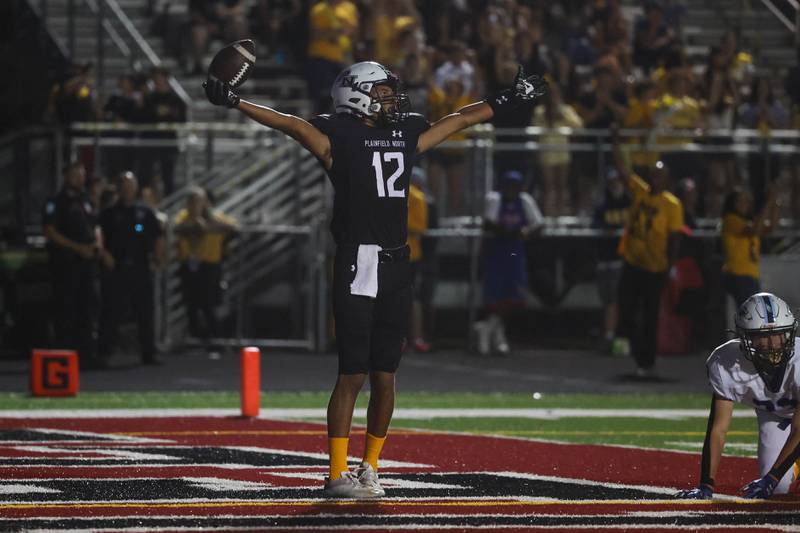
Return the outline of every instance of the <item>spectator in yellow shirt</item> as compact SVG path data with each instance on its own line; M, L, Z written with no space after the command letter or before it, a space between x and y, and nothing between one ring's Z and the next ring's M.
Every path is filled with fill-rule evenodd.
M222 262L225 250L224 246L227 240L238 228L234 219L218 211L212 209L207 194L201 187L192 188L185 207L174 218L174 232L176 236L177 259L180 263L179 271L184 301L187 307L190 335L199 338L217 337L219 333L215 307L220 303L221 291Z
M310 97L314 100L314 114L328 112L330 103L330 88L338 75L352 59L352 40L359 26L359 17L356 5L348 0L323 0L313 5L309 13L309 38L307 71Z
M737 308L750 296L761 291L760 282L760 267L761 237L773 230L777 223L778 209L776 198L776 189L773 185L769 192L767 202L759 214L753 219L753 199L751 194L739 188L735 189L727 195L724 205L721 234L725 260L723 267L723 284L726 290L735 300Z
M669 171L662 161L650 170L650 185L638 176L626 170L617 141L614 147L616 163L634 199L619 248L624 263L619 292L619 314L618 337L628 339L631 352L637 364L636 376L642 378L652 378L654 373L660 300L666 276L677 255L679 244L679 232L684 224L683 208L679 200L667 190Z
M463 183L466 172L466 149L461 147L443 147L431 151L429 155L431 178L430 184L433 194L437 199L441 199L445 196L442 192L442 180L446 178L447 188L446 212L451 216L460 214L461 210L464 190ZM473 95L466 92L460 77L453 75L445 81L443 90L436 86L431 87L428 97L428 101L431 117L436 120L452 113L473 101ZM448 141L464 141L468 135L462 131L449 136Z
M624 128L639 129L652 129L655 125L656 112L658 107L658 102L655 84L651 81L643 81L634 88L634 97L629 100L629 106L623 122ZM631 152L631 163L635 172L643 172L643 169L654 166L659 159L659 153L645 148L645 144L651 140L652 134L641 138L632 138L628 143L640 145L641 149Z
M539 162L541 167L543 208L545 215L552 216L565 215L569 214L570 197L568 180L571 161L571 153L568 148L569 138L562 133L552 132L539 137L540 142L554 147L539 152ZM564 127L578 129L583 128L583 121L574 108L563 100L560 87L557 83L551 82L549 93L544 99L544 105L537 107L534 113L533 126L551 129ZM563 145L563 149L555 148Z
M703 118L699 102L689 94L692 81L690 72L677 68L667 74L667 92L660 98L656 120L656 127L665 129L684 130L692 130L701 127ZM700 166L694 153L678 150L662 154L661 159L669 169L672 176L678 179L691 177L698 181L704 176L697 175L697 171ZM664 136L656 140L657 144L680 144L692 142L692 138L673 134Z

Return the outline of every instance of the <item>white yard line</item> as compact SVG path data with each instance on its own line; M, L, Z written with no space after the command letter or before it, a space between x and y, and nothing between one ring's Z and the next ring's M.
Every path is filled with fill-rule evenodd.
M535 408L399 408L394 411L393 419L416 420L427 420L435 418L514 418L552 420L570 418L640 418L670 420L681 420L689 418L708 418L708 409L619 409ZM154 408L152 409L74 409L0 410L0 423L3 418L26 419L59 418L97 418L182 417L227 417L240 415L239 409L180 409ZM327 416L325 408L263 408L258 418L267 419L323 419ZM733 414L735 418L754 418L753 410L735 410ZM366 418L366 409L356 409L354 416L358 418Z

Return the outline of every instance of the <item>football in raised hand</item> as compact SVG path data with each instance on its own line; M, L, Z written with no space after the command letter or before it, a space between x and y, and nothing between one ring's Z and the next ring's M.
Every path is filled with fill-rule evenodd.
M232 88L238 87L248 78L252 71L256 60L255 51L255 44L253 40L245 39L228 44L216 53L209 66L209 75L226 83Z

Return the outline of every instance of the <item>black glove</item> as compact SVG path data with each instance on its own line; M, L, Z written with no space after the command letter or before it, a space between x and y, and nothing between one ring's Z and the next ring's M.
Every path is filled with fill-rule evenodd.
M239 95L234 92L227 83L225 83L213 77L209 76L206 82L202 83L207 97L210 102L215 105L223 105L232 108L238 106L240 99Z
M488 98L486 102L492 109L495 116L513 111L523 103L529 101L536 99L548 93L548 85L546 80L539 76L535 75L525 78L523 71L523 67L520 65L516 76L510 88L503 90Z

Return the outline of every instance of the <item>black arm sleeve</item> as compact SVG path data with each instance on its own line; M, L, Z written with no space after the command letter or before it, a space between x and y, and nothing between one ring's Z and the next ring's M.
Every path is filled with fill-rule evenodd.
M712 400L708 420L706 434L703 446L701 463L700 484L714 486L714 479L710 477L710 446L711 434L715 418L715 403L716 397L712 396Z

